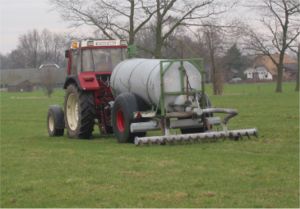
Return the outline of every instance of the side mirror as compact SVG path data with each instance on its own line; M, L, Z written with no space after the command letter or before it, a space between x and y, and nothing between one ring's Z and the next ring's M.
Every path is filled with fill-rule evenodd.
M65 53L65 58L69 58L69 50L66 50Z

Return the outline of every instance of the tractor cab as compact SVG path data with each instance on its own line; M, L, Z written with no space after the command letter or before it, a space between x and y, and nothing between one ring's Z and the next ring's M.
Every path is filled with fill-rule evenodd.
M92 90L99 89L100 86L98 85L100 81L107 81L110 77L112 71L115 66L120 62L127 58L127 45L126 41L120 40L84 40L80 41L72 41L70 49L66 51L65 55L68 60L67 79L65 85L65 89L70 81L75 81L80 88L87 90Z
M81 41L72 41L71 48L66 51L66 58L68 58L68 75L73 75L78 74L82 72L111 72L115 65L127 58L127 45L126 41L118 40L85 40Z

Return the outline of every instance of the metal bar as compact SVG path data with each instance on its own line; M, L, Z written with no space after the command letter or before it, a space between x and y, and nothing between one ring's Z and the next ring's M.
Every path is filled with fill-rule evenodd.
M188 134L173 135L165 136L161 136L141 137L136 137L135 140L135 145L152 144L163 144L177 142L195 142L200 141L203 139L216 139L229 137L230 138L238 138L244 136L249 136L254 135L252 136L257 136L257 131L256 127L251 129L241 129L237 130L219 131L206 132L202 133Z
M149 120L151 121L145 122L131 123L130 127L130 131L134 133L137 132L144 132L152 130L159 130L160 128L158 122L153 120Z
M161 116L163 117L165 114L166 113L165 108L165 100L164 83L164 75L167 70L170 69L170 68L173 63L173 61L168 62L166 61L160 61L160 81L161 89L160 102ZM163 69L163 63L169 63L166 68L167 69Z
M179 119L181 120L176 120L170 121L170 128L200 128L204 125L203 124L200 119Z
M191 63L194 65L199 72L201 76L201 92L203 96L205 93L205 74L206 74L204 70L204 64L203 59L191 59L190 62ZM200 104L201 108L205 108L206 106L205 98L206 97L202 96L200 102Z
M165 103L164 98L165 100L164 95L164 89L163 74L163 62L160 62L160 81L161 89L160 102L161 116L164 116L165 114Z
M166 112L165 107L165 96L168 95L176 95L184 94L184 68L183 64L184 62L188 62L195 66L196 68L199 72L202 78L203 64L203 59L175 59L173 60L164 60L160 61L160 82L161 88L160 105L161 115L162 117L165 116ZM175 62L180 62L180 74L181 90L180 94L177 93L179 92L164 92L164 75L170 68ZM202 85L201 90L193 91L191 92L194 93L200 93L200 92L204 93L203 90L204 87ZM167 65L164 70L164 63L168 63L168 65ZM201 63L202 64L197 64L197 62ZM203 77L201 80L203 81Z
M179 72L180 74L180 81L181 89L181 93L184 94L184 73L183 60L180 60Z
M165 92L165 95L182 95L182 92ZM189 95L194 95L196 93L200 93L203 91L191 90L193 91L189 91L188 94Z
M228 123L229 119L233 118L235 116L238 114L237 110L233 109L221 108L207 108L202 110L204 114L207 113L226 113L229 115L227 116L223 119L223 123L226 125Z

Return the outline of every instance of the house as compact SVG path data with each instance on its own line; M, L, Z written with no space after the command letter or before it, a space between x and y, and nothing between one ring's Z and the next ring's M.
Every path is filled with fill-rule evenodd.
M262 67L263 67L272 75L272 79L275 80L276 80L277 76L277 66L275 65L270 57L266 55L262 55L256 57L253 64L253 68L256 69ZM295 80L296 78L295 70L291 70L290 68L292 67L294 69L294 67L298 65L296 60L285 54L283 62L284 66L286 66L283 71L283 79L286 80ZM278 62L279 60L279 54L277 53L275 54L273 54L272 57L274 60ZM261 70L261 74L264 74L262 68Z
M272 80L273 78L272 74L263 66L259 66L255 68L249 68L246 70L244 72L245 75L247 80Z
M9 85L8 84L7 91L10 92L29 92L33 91L34 85L34 84L27 80L26 80L24 81L23 81L19 83L13 83Z
M29 69L1 69L0 72L0 87L3 86L7 87L10 86L15 86L27 80L28 81L32 84L37 87L42 85L42 80L41 78L45 76L46 73L47 75L47 70L40 70L33 68ZM53 70L53 71L52 75L55 81L55 86L60 87L64 84L66 76L66 72L67 71L58 69L59 70Z
M284 64L284 70L285 80L291 81L296 79L299 66L297 65L299 64L293 63L287 63L289 64Z

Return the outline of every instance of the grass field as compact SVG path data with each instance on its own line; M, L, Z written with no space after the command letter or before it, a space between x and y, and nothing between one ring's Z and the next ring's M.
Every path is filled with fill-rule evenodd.
M260 135L258 139L235 141L219 141L215 143L204 143L188 145L156 146L137 147L131 144L118 144L113 136L107 137L101 137L96 128L94 140L71 140L66 137L54 138L48 138L46 128L46 117L47 109L50 104L63 104L63 91L55 92L51 99L44 96L42 92L26 93L1 93L1 190L0 207L9 207L151 207L274 207L299 207L299 95L294 90L294 84L286 83L282 94L274 93L275 84L250 84L226 85L224 96L209 96L214 106L235 108L239 110L239 116L231 121L230 128L248 128L257 127Z

